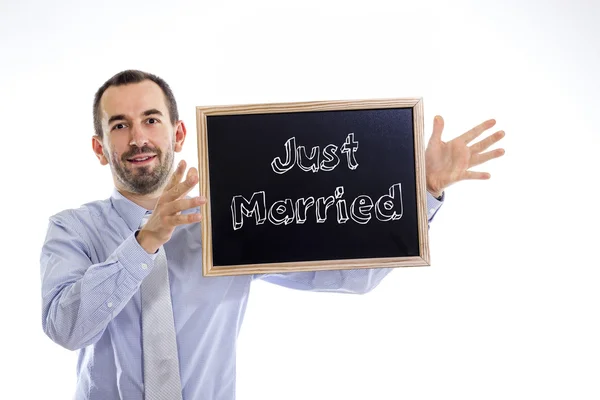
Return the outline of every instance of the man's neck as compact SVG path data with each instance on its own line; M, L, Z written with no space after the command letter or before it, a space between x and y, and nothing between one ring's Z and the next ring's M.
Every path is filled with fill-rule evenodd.
M132 193L125 190L121 188L117 187L117 189L123 196L131 201L147 210L154 210L159 197L160 197L162 191L159 191L145 195L141 195L136 193Z

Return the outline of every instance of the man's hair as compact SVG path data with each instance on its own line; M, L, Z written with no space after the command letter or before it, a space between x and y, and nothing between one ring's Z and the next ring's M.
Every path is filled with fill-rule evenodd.
M93 111L93 115L95 135L102 139L103 136L100 109L100 101L105 91L112 86L118 86L137 83L147 80L153 81L161 88L165 96L171 123L175 124L179 118L177 106L173 92L167 83L159 77L153 74L137 70L126 70L116 74L104 83L97 91L94 98Z

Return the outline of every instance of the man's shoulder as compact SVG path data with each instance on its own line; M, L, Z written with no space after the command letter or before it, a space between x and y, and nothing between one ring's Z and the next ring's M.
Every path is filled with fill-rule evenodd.
M111 207L111 202L110 198L101 200L97 200L85 203L75 208L68 208L58 212L50 216L50 220L54 222L67 224L78 223L84 223L93 219L101 218L109 212Z

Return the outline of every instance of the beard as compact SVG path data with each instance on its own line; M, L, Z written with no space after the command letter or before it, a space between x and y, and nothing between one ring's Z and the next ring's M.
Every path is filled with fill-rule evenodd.
M172 146L167 150L163 160L163 153L160 149L147 146L141 147L133 147L119 158L116 154L109 158L111 167L120 183L130 192L142 195L153 193L162 187L168 179L173 166L174 154ZM152 166L130 167L128 159L144 153L152 153L156 155L156 161L158 165Z

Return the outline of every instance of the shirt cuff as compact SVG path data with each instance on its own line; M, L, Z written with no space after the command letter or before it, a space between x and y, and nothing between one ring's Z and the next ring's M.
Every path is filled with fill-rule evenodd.
M152 258L154 260L157 256L159 252L159 250L158 249L155 253L149 254ZM137 236L140 231L140 229L138 229L138 230L134 232L134 236L136 239L136 241L139 245L139 241L137 241ZM141 248L141 245L140 246Z
M429 220L431 220L435 215L439 209L442 205L445 199L445 192L442 192L442 196L439 200L430 193L427 190L427 215Z
M134 232L120 245L116 252L118 260L129 273L137 280L142 281L149 273L152 269L157 254L148 254L145 249L143 249L137 240Z

